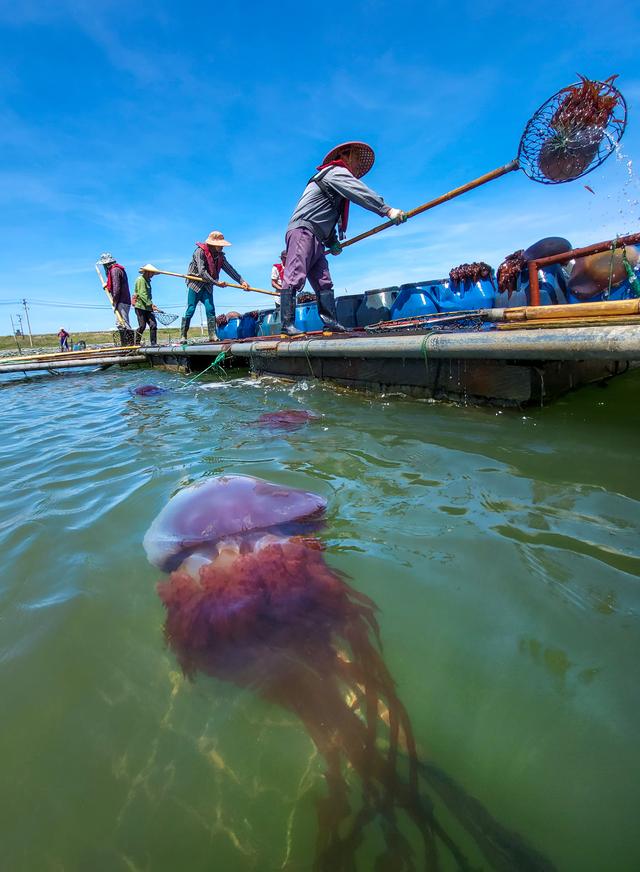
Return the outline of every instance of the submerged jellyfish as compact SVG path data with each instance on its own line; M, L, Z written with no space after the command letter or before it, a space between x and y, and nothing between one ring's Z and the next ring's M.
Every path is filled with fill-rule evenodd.
M490 826L491 817L485 813L480 827L473 802L443 773L418 761L411 723L382 657L375 604L326 563L316 532L322 525L326 502L321 496L242 475L224 475L187 487L175 495L154 520L143 541L149 561L170 575L157 588L166 611L165 636L187 676L194 678L198 671L256 692L297 715L325 762L326 796L318 802L317 870L352 870L367 825L379 825L383 840L375 869L414 870L419 851L424 869L439 869L439 851L444 845L459 869L469 868L465 857L437 819L431 801L420 794L419 779L427 779L450 809L459 806L459 819L478 841L482 831L483 853L502 860L495 868L548 869L546 863L528 863L529 853L517 841L517 867L501 862L512 855L509 832Z
M139 396L155 396L160 395L166 392L166 390L156 385L152 384L148 384L146 385L141 385L133 389L133 394Z
M319 416L314 413L307 410L282 410L274 412L269 412L261 414L257 421L258 426L262 426L285 430L292 430L300 428L310 421L317 420Z

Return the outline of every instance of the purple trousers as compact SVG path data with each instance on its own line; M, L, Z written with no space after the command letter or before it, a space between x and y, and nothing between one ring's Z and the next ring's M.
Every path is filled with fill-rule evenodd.
M307 279L317 295L334 289L323 245L309 229L302 227L289 230L286 235L286 261L282 285L284 289L292 290L297 294L302 290Z

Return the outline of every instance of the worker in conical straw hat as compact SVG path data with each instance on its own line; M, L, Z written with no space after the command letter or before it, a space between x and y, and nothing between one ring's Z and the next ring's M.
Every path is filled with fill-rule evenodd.
M231 245L220 231L212 231L203 243L197 242L187 274L201 277L205 282L199 282L186 279L188 291L188 303L181 326L181 341L186 342L191 319L199 302L204 305L207 319L208 336L210 341L217 340L215 307L213 300L213 286L226 287L225 283L219 280L220 272L223 271L246 290L250 286L231 265L225 257L225 248Z
M151 345L157 344L157 323L154 312L158 311L152 300L151 279L156 273L155 267L149 263L139 269L140 274L136 280L134 288L133 303L138 321L138 326L135 336L135 344L140 344L145 328L149 324L150 341Z
M364 142L350 141L334 147L326 156L309 181L294 211L286 232L286 260L281 293L282 336L292 336L300 333L294 325L296 295L308 279L317 296L318 312L327 332L344 332L345 328L337 322L333 285L325 253L325 247L334 255L339 255L342 249L340 243L346 233L350 201L399 224L406 220L406 214L401 210L387 206L382 197L359 180L372 168L375 158L373 149Z

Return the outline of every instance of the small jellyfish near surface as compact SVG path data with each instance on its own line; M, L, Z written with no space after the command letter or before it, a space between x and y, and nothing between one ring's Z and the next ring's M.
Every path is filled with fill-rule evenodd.
M280 411L269 412L261 414L257 421L258 426L284 430L292 430L297 429L312 421L320 419L318 415L307 410L278 410Z
M149 561L169 576L156 586L166 612L165 637L186 675L194 680L199 672L251 691L296 715L324 761L325 793L317 802L316 856L308 865L319 870L355 870L366 829L377 828L375 870L439 869L441 860L460 869L472 868L456 841L439 820L424 786L432 788L464 831L464 844L471 838L495 869L550 870L553 866L516 836L503 828L472 798L435 766L419 761L410 719L383 658L375 603L326 562L317 534L324 524L325 499L317 494L242 475L222 475L186 487L169 500L146 533L143 544Z
M132 393L137 396L157 396L165 393L167 389L165 389L153 384L149 384L145 385L141 385L133 389Z

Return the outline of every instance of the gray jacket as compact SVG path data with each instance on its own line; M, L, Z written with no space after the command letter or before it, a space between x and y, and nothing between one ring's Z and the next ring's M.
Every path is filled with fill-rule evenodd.
M332 202L315 181L311 180L307 185L294 211L286 231L303 226L312 231L318 240L326 245L336 239L335 228L341 213L341 201ZM387 216L390 208L379 195L345 169L340 167L333 167L322 178L323 183L341 198L345 198L381 216Z

